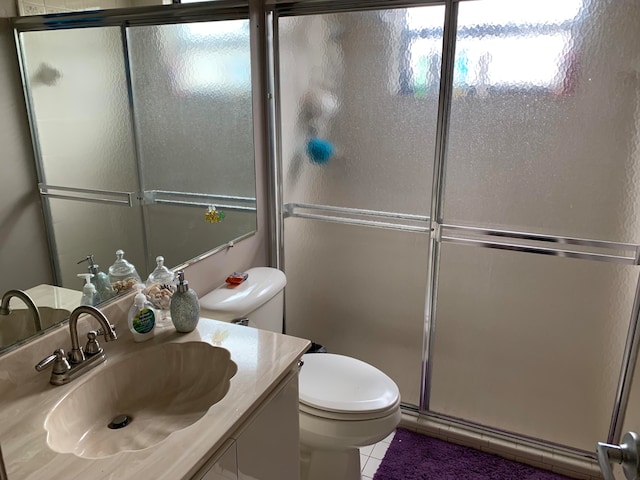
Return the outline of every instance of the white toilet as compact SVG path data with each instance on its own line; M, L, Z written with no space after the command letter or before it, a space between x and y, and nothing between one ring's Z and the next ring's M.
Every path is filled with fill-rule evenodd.
M398 426L401 416L399 391L397 385L385 374L371 365L353 358L329 353L303 354L304 364L300 372L299 387L301 462L301 480L361 480L359 447L375 443L386 437ZM247 271L248 279L236 286L224 285L200 298L201 316L224 321L231 321L247 317L249 326L281 333L283 325L283 292L286 282L285 274L275 268L257 267Z

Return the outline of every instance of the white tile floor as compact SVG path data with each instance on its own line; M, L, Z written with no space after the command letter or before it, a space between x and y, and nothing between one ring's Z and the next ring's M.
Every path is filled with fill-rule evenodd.
M395 431L381 441L375 444L360 448L361 465L362 473L361 480L371 480L378 468L395 434Z

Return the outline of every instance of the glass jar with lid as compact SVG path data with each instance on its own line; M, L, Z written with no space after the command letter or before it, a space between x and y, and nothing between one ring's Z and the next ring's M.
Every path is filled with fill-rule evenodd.
M173 294L176 290L176 286L174 282L175 275L173 271L167 268L164 264L164 257L158 256L156 259L157 267L149 276L146 281L145 293L147 298L158 311L156 326L160 327L171 326L172 324L170 314L170 304Z
M108 274L111 283L114 290L118 293L124 292L130 290L135 284L142 283L141 279L134 266L124 258L124 251L120 249L116 251L116 261L109 267Z

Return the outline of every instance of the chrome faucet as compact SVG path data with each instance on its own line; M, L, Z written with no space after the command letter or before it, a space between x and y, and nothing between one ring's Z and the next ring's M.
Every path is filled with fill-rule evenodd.
M11 311L9 304L11 298L14 297L20 298L26 305L32 314L36 331L37 332L42 331L42 326L41 317L38 309L34 302L28 294L21 290L8 290L2 297L0 308L0 315L9 315Z
M85 354L79 346L79 342L77 330L77 325L78 319L81 314L87 314L94 317L100 324L102 328L96 334L103 334L105 341L116 340L117 335L113 327L101 311L94 307L82 305L74 309L70 315L69 322L70 335L72 348L69 354L69 361L73 364L78 364L86 360ZM93 339L90 338L89 345L95 343L95 335Z
M71 350L66 357L63 349L57 349L51 355L44 359L35 366L37 371L42 371L53 363L53 367L50 382L54 385L61 385L65 384L106 360L106 355L96 340L97 335L103 335L105 341L116 340L117 336L113 326L109 322L102 312L95 307L82 305L74 309L69 318L69 327L71 343ZM84 351L79 345L77 326L78 318L83 314L88 314L100 323L100 329L96 331L90 331L87 335L88 340Z

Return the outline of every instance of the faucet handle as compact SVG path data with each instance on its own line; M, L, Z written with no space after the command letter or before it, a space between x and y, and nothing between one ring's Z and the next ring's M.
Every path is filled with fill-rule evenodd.
M87 333L87 342L84 350L85 354L89 355L93 355L101 353L102 349L99 344L96 338L98 331L91 331Z
M60 374L68 372L71 368L66 357L63 349L56 349L53 354L40 361L34 368L39 372L40 372L47 368L51 364L53 363L53 374Z
M101 335L104 336L107 341L109 340L108 336L110 332L108 334L102 327L97 330L93 331L89 331L87 334L87 342L84 351L85 354L91 355L95 355L100 353L103 351L98 342L96 337ZM110 325L111 331L115 333L115 325Z
M40 372L47 368L52 362L58 358L56 354L55 353L51 355L40 361L35 367L36 371Z

